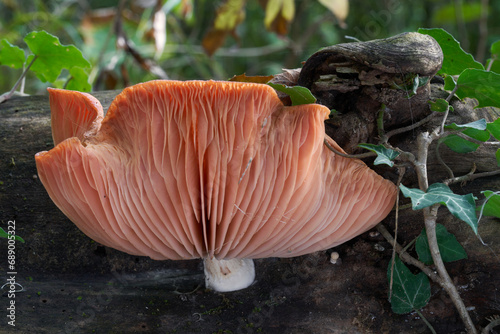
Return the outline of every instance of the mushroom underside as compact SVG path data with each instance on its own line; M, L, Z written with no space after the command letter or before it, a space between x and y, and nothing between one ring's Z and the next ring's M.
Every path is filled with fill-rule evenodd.
M254 272L252 258L298 256L338 245L371 228L388 214L395 201L396 187L370 169L361 161L335 155L324 146L324 120L329 113L328 109L318 105L284 107L270 86L258 84L196 81L190 82L154 81L130 87L116 97L103 120L101 107L91 96L60 90L50 90L55 149L35 155L39 177L53 201L86 235L103 244L131 254L148 256L154 259L178 259L205 258L205 272L213 271L206 263L220 262L222 272L231 270L233 262L243 265L244 270ZM333 140L326 138L331 145L342 151ZM213 279L206 284L215 287ZM245 259L226 262L220 260Z

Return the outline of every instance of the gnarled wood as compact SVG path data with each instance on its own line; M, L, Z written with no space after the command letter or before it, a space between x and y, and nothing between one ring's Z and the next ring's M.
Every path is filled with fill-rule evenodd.
M431 36L415 33L404 33L390 38L364 42L345 43L327 47L313 54L305 63L297 80L297 84L309 88L321 104L337 111L327 123L327 133L348 152L353 153L361 151L355 146L362 142L373 142L373 137L377 135L376 116L383 104L386 108L384 127L389 129L417 121L430 113L427 102L430 98L430 80L441 67L443 56L440 46ZM417 93L413 96L412 90L414 85Z

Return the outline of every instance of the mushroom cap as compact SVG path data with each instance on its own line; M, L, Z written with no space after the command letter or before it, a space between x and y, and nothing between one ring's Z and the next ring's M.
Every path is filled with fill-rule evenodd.
M293 257L336 246L366 231L385 218L395 203L397 189L394 184L378 175L360 160L341 157L328 150L323 143L325 137L324 122L330 111L325 107L315 104L288 107L283 105L273 89L267 85L246 83L207 81L152 81L127 88L114 99L104 119L99 101L87 94L50 88L53 139L56 145L52 150L38 153L35 158L39 176L49 195L62 212L86 234L97 242L131 254L148 256L154 259L185 259L206 257L222 259L241 258ZM343 151L333 140L327 137L328 142L338 150Z

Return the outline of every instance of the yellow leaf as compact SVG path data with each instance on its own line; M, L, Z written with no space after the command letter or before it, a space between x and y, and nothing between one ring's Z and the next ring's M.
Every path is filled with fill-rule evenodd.
M342 28L346 28L345 19L347 18L349 10L349 1L347 0L318 0L321 4L330 10L335 16L339 22L339 24Z
M237 25L243 21L245 17L244 7L247 0L226 0L217 10L215 20L213 26L205 35L202 42L202 46L210 57L219 47L221 47L224 43L227 35L233 35L233 37L237 38L235 31Z
M245 4L245 0L228 0L218 8L214 24L214 28L217 30L223 30L230 31L234 30L236 26L244 20L245 15L244 8Z
M294 0L283 0L282 13L283 18L287 21L290 22L293 20L295 13L295 5Z
M294 0L268 0L266 4L265 15L264 22L267 29L275 32L281 35L286 34L287 30L287 25L293 20L295 13L295 5Z

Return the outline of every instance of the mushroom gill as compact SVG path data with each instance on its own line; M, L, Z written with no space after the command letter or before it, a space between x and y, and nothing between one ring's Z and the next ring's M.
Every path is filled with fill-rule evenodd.
M378 175L361 161L335 155L324 146L324 121L330 112L327 108L316 104L287 107L283 105L272 88L261 84L207 81L152 81L127 88L115 98L103 120L100 102L87 94L50 88L53 139L56 145L52 150L38 153L35 158L39 176L49 195L62 212L86 234L98 242L130 254L147 256L158 260L204 258L210 261L272 257L291 257L329 248L342 243L370 229L387 215L394 204L397 190L394 184ZM342 151L334 141L327 137L329 144Z

